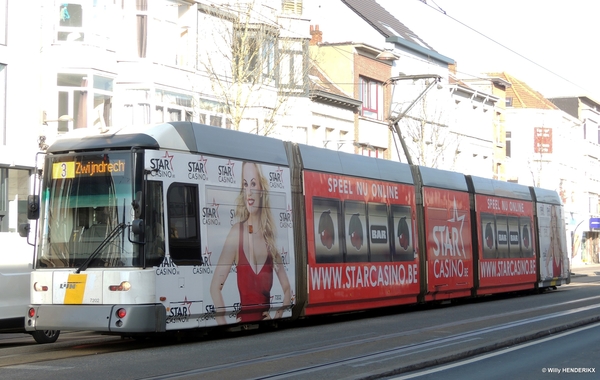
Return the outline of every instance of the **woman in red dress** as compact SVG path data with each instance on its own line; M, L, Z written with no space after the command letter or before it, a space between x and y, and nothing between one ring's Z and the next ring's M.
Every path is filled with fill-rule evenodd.
M275 229L268 196L268 180L262 175L259 165L245 161L242 166L242 188L237 199L236 216L239 222L233 225L227 237L212 278L210 290L214 305L217 312L225 308L222 292L223 287L233 265L236 265L238 288L240 296L241 309L236 322L246 322L272 319L269 312L271 300L270 292L273 282L273 272L275 272L283 290L283 304L275 313L274 318L281 318L284 311L291 303L291 289L282 258L276 247ZM227 324L225 316L219 314L216 318L218 324Z
M562 244L561 240L561 235L558 226L559 221L557 215L555 206L551 206L550 235L550 245L548 251L546 263L548 269L551 270L550 273L553 278L562 277L562 252L561 248ZM547 264L551 261L551 266Z

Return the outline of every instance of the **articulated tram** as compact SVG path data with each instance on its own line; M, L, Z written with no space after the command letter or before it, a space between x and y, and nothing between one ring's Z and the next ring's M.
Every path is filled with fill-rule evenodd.
M152 126L134 127L83 135L72 132L48 148L39 185L29 201L29 217L36 220L36 255L31 280L31 303L26 320L27 330L90 330L123 336L177 330L210 328L221 325L249 325L277 319L295 319L311 316L560 286L571 282L561 199L555 191L345 153L188 122L173 122Z

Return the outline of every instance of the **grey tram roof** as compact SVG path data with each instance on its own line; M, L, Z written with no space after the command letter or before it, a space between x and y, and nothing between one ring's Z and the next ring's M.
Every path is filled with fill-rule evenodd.
M541 203L545 203L558 205L562 204L559 194L555 191L547 189L543 189L538 187L531 187L532 194L534 195L536 201Z
M413 179L409 165L397 162L354 154L342 152L301 144L297 144L299 150L302 158L304 169L344 175L409 184L413 184Z
M81 135L73 134L58 140L48 149L48 153L57 153L71 151L84 151L101 150L106 148L119 149L129 149L133 147L169 150L197 153L241 159L287 166L288 164L285 149L282 140L190 122L171 122L163 124L127 127L103 134Z
M468 176L473 185L476 194L481 194L515 199L531 201L532 199L531 193L529 187L521 184L501 181L475 176Z
M428 187L434 187L444 189L460 191L468 191L468 188L464 174L456 172L426 167L422 166L418 166L418 168L421 178L423 186Z

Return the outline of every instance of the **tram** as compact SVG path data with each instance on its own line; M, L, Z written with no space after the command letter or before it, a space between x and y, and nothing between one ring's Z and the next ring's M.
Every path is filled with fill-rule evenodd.
M552 287L570 283L562 203L555 191L324 149L190 122L173 122L150 126L127 127L106 132L75 131L56 141L47 151L37 190L29 198L28 217L35 222L36 251L31 280L31 303L26 316L26 330L88 330L125 336L179 330L252 325L280 319L290 320L312 316Z

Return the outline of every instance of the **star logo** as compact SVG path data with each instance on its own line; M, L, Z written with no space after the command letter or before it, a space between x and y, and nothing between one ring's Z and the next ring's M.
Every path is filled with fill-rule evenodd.
M187 296L185 296L184 301L182 304L185 306L183 307L187 307L188 315L191 315L191 308L192 302L187 300Z
M220 218L219 217L218 211L220 204L216 203L215 199L213 197L213 200L211 204L210 205L214 210L214 214L216 218Z
M227 164L231 169L232 177L234 177L234 168L235 162L232 162L230 159Z
M289 252L285 250L285 247L282 247L280 251L280 252L282 259L283 264L285 265L289 264Z
M211 266L211 258L212 252L208 250L208 247L205 247L205 249L203 253L203 265L207 266Z
M464 223L465 219L465 215L464 214L460 216L459 215L455 197L454 199L453 206L453 213L452 218L448 219L448 222L455 223L459 223L460 221L460 228L458 232L458 238L460 242L460 247L462 248L462 252L458 253L462 253L463 257L467 257L464 251L463 230Z
M202 169L205 174L209 174L207 172L207 158L204 158L204 156L201 156L198 160L199 163L201 163L203 169Z
M165 150L165 156L164 154L163 158L169 161L169 169L172 170L173 170L173 165L172 161L174 157L173 155L169 155L167 150L166 152Z

